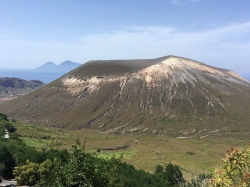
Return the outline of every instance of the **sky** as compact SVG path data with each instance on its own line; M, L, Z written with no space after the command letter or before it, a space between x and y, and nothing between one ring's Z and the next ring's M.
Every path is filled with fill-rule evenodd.
M40 66L49 61L59 64L67 60L80 63L84 63L91 60L124 59L143 59L156 58L169 55L174 55L193 59L213 66L232 70L241 74L250 74L250 0L244 0L34 0L0 0L0 69L8 68L23 69L33 69Z

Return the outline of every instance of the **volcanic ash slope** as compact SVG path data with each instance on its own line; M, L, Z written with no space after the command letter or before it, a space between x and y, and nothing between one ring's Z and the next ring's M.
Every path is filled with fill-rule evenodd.
M162 57L162 58L146 60L126 60L92 61L86 63L55 81L19 99L7 102L0 106L1 111L5 112L12 118L36 124L74 129L89 128L93 128L103 132L126 133L151 133L159 135L167 135L187 137L190 136L197 136L202 137L210 135L217 135L243 131L245 133L250 130L249 125L250 119L249 115L250 109L250 83L246 80L232 71L213 67L207 65L196 61L184 58L172 56Z

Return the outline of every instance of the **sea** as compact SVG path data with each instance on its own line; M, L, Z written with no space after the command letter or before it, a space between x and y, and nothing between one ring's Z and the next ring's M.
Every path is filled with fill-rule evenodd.
M68 72L60 72L44 71L40 71L25 69L0 69L0 77L21 78L19 79L30 80L39 80L46 84L47 84L59 78Z
M64 72L60 71L61 72L55 71L41 71L26 69L21 70L19 69L0 69L0 77L10 77L23 79L28 80L39 80L46 84L47 84L59 78L65 74L68 72ZM245 75L241 75L241 76L250 81L250 74L243 74Z

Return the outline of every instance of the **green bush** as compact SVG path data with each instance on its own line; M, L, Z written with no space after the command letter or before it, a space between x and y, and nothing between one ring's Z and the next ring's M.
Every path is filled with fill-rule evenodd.
M6 114L0 113L0 121L9 121L9 120Z
M75 145L72 146L72 152L69 157L66 163L63 163L61 160L57 159L54 160L54 166L52 171L47 177L43 177L39 182L40 186L45 186L52 187L50 186L61 187L72 187L76 186L76 187L80 186L89 187L107 187L114 178L115 170L118 160L113 158L109 161L99 158L94 157L89 154L85 153L84 145L82 148L79 141L77 141Z
M182 176L182 174L178 166L172 164L168 164L165 168L165 171L163 166L159 165L156 166L156 168L155 173L152 174L144 171L135 169L133 166L125 163L119 163L117 167L116 174L116 176L112 183L111 187L121 187L125 186L136 187L159 187L168 186L168 187L177 185L184 182L184 180Z
M0 113L0 132L1 136L0 141L0 177L2 176L8 178L12 178L13 176L13 170L16 166L20 166L27 165L26 161L29 160L31 164L32 163L41 163L48 159L53 160L54 160L54 156L60 158L64 163L66 159L67 160L69 153L65 150L60 151L51 149L49 150L44 150L40 152L39 152L34 148L26 145L15 131L16 131L15 127L13 126L13 122L8 121L7 115ZM7 128L10 133L10 138L8 142L6 143L4 139L2 134L5 130Z
M38 180L43 179L48 177L50 173L54 166L52 161L48 160L47 160L40 164L39 164L28 161L27 161L25 165L16 167L13 172L14 175L18 185L25 185L32 186L36 184Z
M10 152L9 151L6 145L4 144L0 144L0 176L7 177L12 177L12 171L15 165L15 163Z

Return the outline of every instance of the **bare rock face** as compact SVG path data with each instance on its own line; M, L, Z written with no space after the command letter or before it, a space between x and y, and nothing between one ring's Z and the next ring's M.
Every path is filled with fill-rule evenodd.
M182 137L204 137L212 135L224 135L234 132L235 134L246 133L250 130L249 125L250 119L249 115L250 109L250 83L246 80L232 71L213 67L193 60L174 56L161 57L163 58L144 60L122 60L100 61L91 61L86 63L55 81L50 84L27 95L22 98L7 102L0 106L0 110L6 113L13 118L31 123L43 125L75 129L88 128L94 128L101 132L150 134L167 135Z

